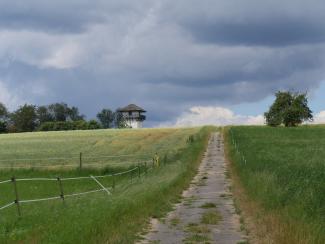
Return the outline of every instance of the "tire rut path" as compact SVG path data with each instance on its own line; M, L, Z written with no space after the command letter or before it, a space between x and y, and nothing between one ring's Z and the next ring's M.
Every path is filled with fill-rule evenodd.
M171 244L184 243L215 243L228 244L244 243L246 237L240 229L240 224L239 217L236 213L233 202L233 199L229 189L230 182L226 175L226 165L223 139L219 133L213 133L209 141L208 145L197 174L192 181L189 188L182 193L182 201L174 206L174 210L167 214L165 218L161 220L155 219L151 220L149 231L138 244L153 243Z

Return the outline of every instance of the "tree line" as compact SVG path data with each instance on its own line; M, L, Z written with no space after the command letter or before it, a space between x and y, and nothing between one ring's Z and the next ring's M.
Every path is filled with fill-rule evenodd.
M44 106L40 106L25 104L13 112L9 112L5 105L0 102L0 133L28 132L37 131L80 130L110 128L127 128L128 126L121 113L104 108L97 115L97 120L86 120L84 115L80 113L78 108L74 106L70 107L65 103L55 103ZM285 91L278 91L275 95L276 99L269 109L264 115L267 125L275 127L282 125L289 127L294 127L304 122L313 120L313 116L308 104L307 93L296 93Z
M25 104L21 106L16 110L12 112L9 111L4 104L0 102L0 133L30 132L37 131L48 131L71 130L80 130L108 128L126 128L127 126L126 122L121 114L117 110L113 112L112 110L104 108L97 115L97 120L94 119L87 121L85 115L81 114L76 106L69 107L66 103L55 103L44 106L38 106L29 104Z

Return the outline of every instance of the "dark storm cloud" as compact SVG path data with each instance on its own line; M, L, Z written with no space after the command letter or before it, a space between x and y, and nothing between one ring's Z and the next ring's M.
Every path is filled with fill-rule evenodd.
M73 33L86 31L87 27L93 24L98 24L103 23L106 21L114 21L121 15L129 15L130 18L134 15L141 14L143 10L143 6L146 2L135 4L131 1L119 0L106 1L96 0L91 1L81 0L71 0L67 1L63 0L51 1L36 0L22 1L8 1L0 1L0 28L4 29L31 30L50 32L58 32Z
M268 1L251 0L241 1L217 1L209 0L204 2L190 1L182 1L177 4L176 11L173 11L173 5L169 6L171 10L171 15L198 41L210 43L219 43L225 45L245 45L282 46L312 43L320 43L325 41L325 15L323 14L325 10L325 5L323 1L319 0L303 1L292 0L278 1L280 0ZM185 6L192 6L190 7L185 7L181 13L180 9Z
M323 42L325 39L325 30L323 25L314 26L314 23L306 23L300 19L287 21L283 19L270 21L265 23L259 22L248 21L244 23L209 23L197 24L197 22L189 24L191 31L198 40L211 43L219 43L227 45L260 45L275 46L292 45L304 43L314 43Z
M59 1L0 1L0 27L4 29L32 29L50 31L78 32L84 29L85 25L102 20L103 16L103 12L92 12L92 4L79 4L76 2L66 1L66 5Z
M24 102L43 104L59 101L63 101L76 106L91 119L103 107L116 108L131 103L139 104L148 111L148 124L152 125L160 122L173 120L183 111L192 106L227 105L258 101L280 89L289 89L307 91L315 89L324 77L325 64L324 17L324 5L321 1L303 2L289 0L283 1L195 1L190 0L182 1L62 1L48 2L34 1L15 3L7 1L0 2L0 90L0 99L12 107Z

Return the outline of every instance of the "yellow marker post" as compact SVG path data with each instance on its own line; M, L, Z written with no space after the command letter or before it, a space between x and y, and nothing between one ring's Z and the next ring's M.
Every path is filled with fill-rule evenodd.
M155 166L158 167L160 166L159 159L159 155L156 153L154 157Z

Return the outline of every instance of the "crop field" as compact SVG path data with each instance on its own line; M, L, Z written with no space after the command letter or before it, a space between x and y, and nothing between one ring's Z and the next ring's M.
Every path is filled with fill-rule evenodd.
M151 217L159 217L171 208L171 204L179 199L180 193L189 183L196 171L199 160L204 151L210 132L216 128L211 127L176 129L111 130L34 133L0 135L0 150L1 166L11 166L2 170L0 174L0 182L7 180L14 176L17 180L16 185L19 196L21 217L18 216L16 204L0 211L0 243L132 243ZM49 166L60 163L45 159L78 154L81 150L85 155L135 155L126 159L122 158L118 160L110 158L99 159L102 167L86 167L78 170L78 159L76 157L75 168L55 168L47 167L38 168L33 166L44 165ZM149 168L147 174L142 163L139 169L119 176L96 178L111 194L104 191L93 192L89 194L70 197L60 199L60 188L56 177L60 177L65 196L101 189L97 182L92 179L90 175L98 176L127 171L139 166L143 161L142 155L148 155L150 160L156 151L160 156L167 154L167 159L161 157L160 167ZM13 182L0 184L0 208L16 199ZM22 202L26 200L47 198L56 196L56 199L37 202ZM42 178L36 181L17 181L23 178ZM31 161L10 161L10 159L30 158ZM18 169L13 167L25 163L29 167ZM76 177L86 177L75 180L68 180ZM41 162L31 159L44 159ZM43 178L55 180L48 181ZM66 161L62 165L70 163Z
M265 223L267 234L273 234L273 240L277 243L325 243L325 126L305 126L294 128L243 127L231 127L227 136L231 159L241 182L250 199L257 203L261 208L254 212L256 218L260 220L264 216L275 216L281 223L273 222Z
M160 154L168 153L172 153L185 146L188 136L197 132L199 128L190 128L186 129L161 129L121 130L108 130L74 131L42 132L12 134L4 134L0 135L0 168L39 167L52 167L65 166L73 168L79 166L80 154L82 152L82 162L84 166L90 165L101 166L104 164L111 166L119 166L122 162L124 166L131 165L138 161L145 160L152 157L156 152Z

